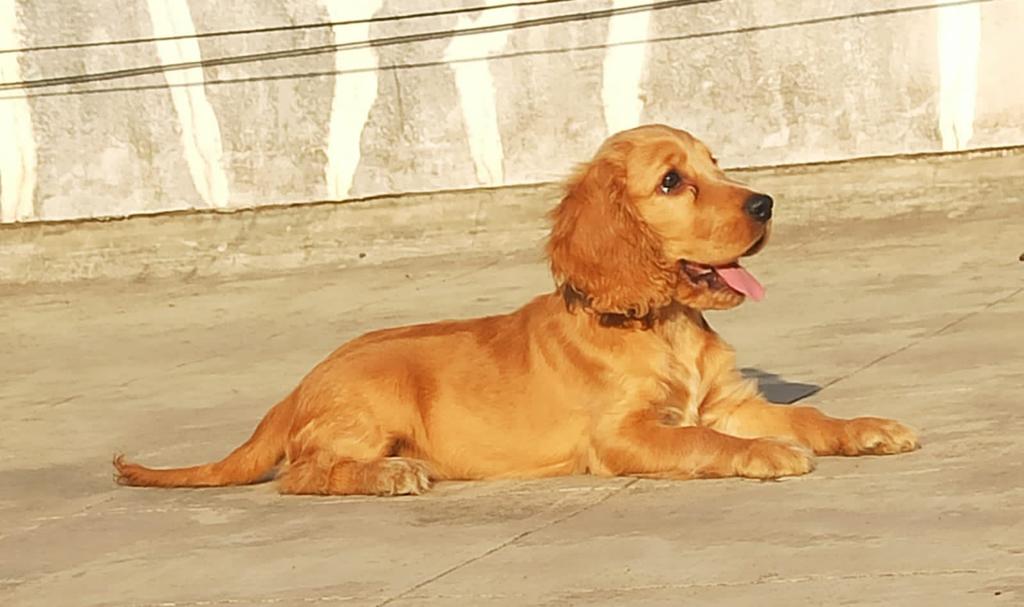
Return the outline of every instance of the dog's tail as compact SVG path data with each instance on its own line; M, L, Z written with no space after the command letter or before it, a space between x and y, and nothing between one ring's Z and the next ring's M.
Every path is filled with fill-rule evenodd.
M287 438L295 407L296 391L272 408L261 421L249 439L220 461L192 467L169 469L151 469L125 460L123 455L116 455L112 463L116 470L115 481L123 485L157 487L207 487L250 484L264 480L284 456Z

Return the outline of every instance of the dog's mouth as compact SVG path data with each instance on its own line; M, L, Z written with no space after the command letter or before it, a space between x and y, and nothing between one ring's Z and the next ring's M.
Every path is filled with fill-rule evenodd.
M714 291L729 289L759 302L764 297L765 289L754 276L737 262L719 266L713 266L692 262L685 260L680 260L680 266L683 273L693 285L702 285Z
M719 291L728 289L757 301L763 300L765 288L751 273L740 265L738 260L724 265L714 265L703 264L686 260L680 260L679 264L682 272L693 285L704 286L713 291ZM765 236L756 241L743 256L753 255L764 246Z

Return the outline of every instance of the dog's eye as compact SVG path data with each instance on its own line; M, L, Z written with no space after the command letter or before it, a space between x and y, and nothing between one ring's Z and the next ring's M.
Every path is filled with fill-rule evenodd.
M663 193L669 193L676 189L682 183L682 179L676 170L672 170L664 176L660 185L660 188Z

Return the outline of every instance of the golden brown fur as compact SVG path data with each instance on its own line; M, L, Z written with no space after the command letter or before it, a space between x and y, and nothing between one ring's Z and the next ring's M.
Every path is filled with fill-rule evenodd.
M653 124L612 136L568 184L564 198L555 210L548 252L558 288L509 314L470 320L441 322L372 332L347 343L314 368L288 397L269 411L249 440L220 462L189 468L158 471L115 458L119 483L131 485L173 487L243 484L259 481L275 470L283 494L403 494L423 492L435 480L539 477L582 473L685 478L741 476L766 479L807 473L814 468L813 455L893 454L917 448L915 433L897 422L877 418L833 419L812 408L772 405L735 370L733 352L705 322L701 311L737 306L745 297L737 291L686 278L680 259L710 267L730 264L764 246L771 222L753 220L743 207L754 192L724 175L704 145L684 132ZM680 186L668 189L667 171L682 177Z

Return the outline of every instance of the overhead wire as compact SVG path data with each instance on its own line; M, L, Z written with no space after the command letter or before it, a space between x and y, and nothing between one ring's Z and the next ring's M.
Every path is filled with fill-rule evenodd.
M500 24L401 35L368 40L294 48L189 61L73 75L0 83L0 90L27 89L113 80L173 71L302 57L361 48L371 48L506 31L611 17L616 15L663 10L680 6L716 2L721 0L662 0L645 4L583 12L570 13Z
M200 39L315 29L321 29L360 24L370 24L401 21L475 13L506 8L561 4L568 2L580 2L586 0L518 0L504 3L411 13L373 16L368 18L333 21L313 22L251 28L212 31L189 34L132 38L70 43L58 43L17 48L0 49L0 54L40 52L138 44L189 39Z
M32 93L0 96L0 100L29 97L50 97L84 95L152 90L196 86L250 83L254 82L325 77L345 74L427 68L477 61L484 59L502 59L593 51L616 47L706 38L751 33L850 20L930 10L950 6L987 3L995 0L958 0L954 2L944 2L896 7L769 24L693 33L651 37L646 39L542 49L531 49L466 58L380 65L373 67L338 70L326 70L269 75L204 80L195 82L167 83ZM690 3L718 2L722 0L696 0Z

